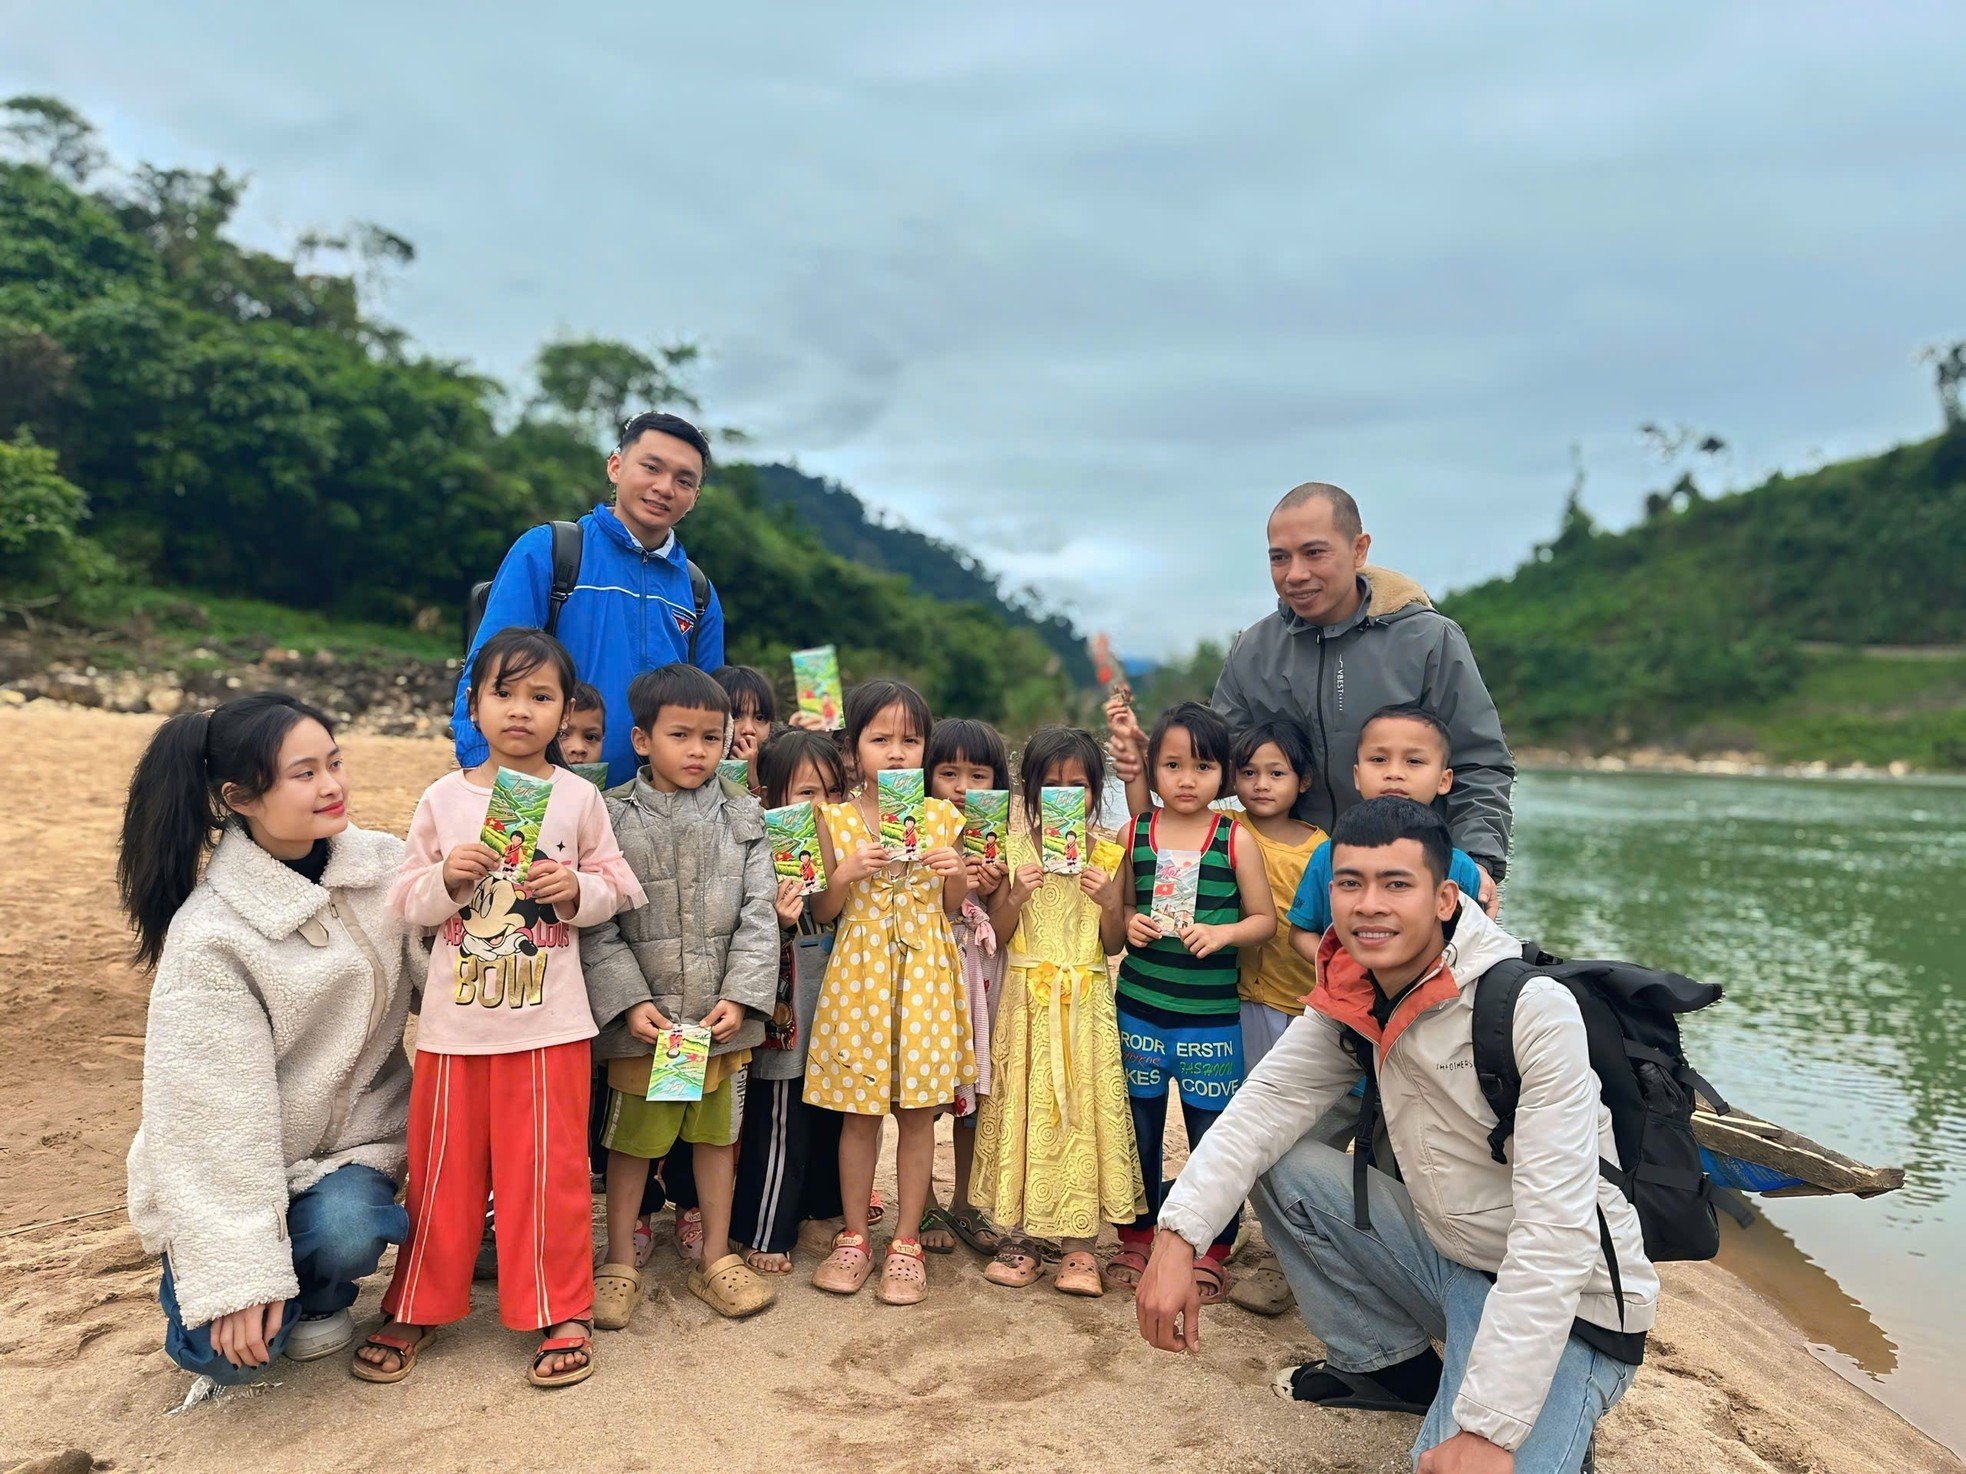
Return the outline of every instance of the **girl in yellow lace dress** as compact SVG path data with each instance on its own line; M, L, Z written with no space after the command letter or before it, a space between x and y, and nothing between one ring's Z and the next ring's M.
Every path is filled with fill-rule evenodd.
M898 1118L898 1210L878 1293L888 1304L915 1304L925 1295L926 1276L918 1234L933 1175L935 1113L954 1103L958 1087L977 1078L964 981L951 921L967 898L968 876L958 849L962 817L947 801L926 798L917 828L920 859L891 863L881 843L876 778L882 770L920 770L933 718L921 695L904 684L880 679L855 687L844 702L844 740L857 792L845 802L821 807L820 837L829 885L810 902L815 921L839 925L812 1026L803 1098L809 1104L842 1113L840 1176L846 1223L814 1277L815 1287L840 1295L857 1292L871 1272L867 1212L885 1115Z
M1079 729L1049 728L1034 734L1025 746L1020 773L1028 828L1010 839L1011 874L990 898L991 921L1000 936L1009 936L1006 978L992 1026L992 1088L980 1112L971 1200L1007 1230L985 1277L1002 1286L1027 1287L1040 1276L1042 1262L1033 1235L1064 1240L1055 1288L1070 1295L1098 1296L1104 1292L1093 1246L1102 1223L1128 1223L1146 1208L1126 1089L1107 955L1125 945L1118 878L1088 866L1079 876L1043 873L1034 837L1043 787L1084 786L1091 806L1103 790L1104 760L1093 737Z

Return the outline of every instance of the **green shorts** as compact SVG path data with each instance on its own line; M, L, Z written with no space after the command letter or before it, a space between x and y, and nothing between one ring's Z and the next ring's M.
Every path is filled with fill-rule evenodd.
M668 1156L679 1140L685 1143L728 1147L737 1143L741 1128L746 1071L739 1070L698 1102L652 1101L611 1088L602 1140L606 1149L651 1161Z

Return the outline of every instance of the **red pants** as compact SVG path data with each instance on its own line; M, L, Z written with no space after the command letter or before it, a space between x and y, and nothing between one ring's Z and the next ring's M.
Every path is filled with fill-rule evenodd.
M589 1042L582 1040L519 1053L475 1056L417 1052L409 1110L407 1208L411 1225L382 1304L386 1315L411 1325L441 1325L468 1314L475 1258L482 1239L488 1187L494 1203L500 1321L513 1330L535 1330L591 1315L593 1292L591 1198L586 1138L591 1068Z

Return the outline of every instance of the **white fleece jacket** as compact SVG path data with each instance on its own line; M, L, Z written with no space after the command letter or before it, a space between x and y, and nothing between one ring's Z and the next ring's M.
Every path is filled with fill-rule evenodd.
M403 851L399 839L351 826L334 838L321 885L312 884L233 826L222 835L202 880L172 922L153 983L146 1040L141 1123L127 1159L129 1214L147 1251L168 1254L184 1324L192 1329L238 1309L294 1297L299 1292L285 1225L288 1200L339 1167L359 1162L402 1180L410 1073L402 1039L413 987L427 963L423 942L384 903Z
M1472 1005L1480 977L1498 961L1522 955L1519 944L1465 897L1440 964L1408 995L1419 1011L1402 1006L1390 1020L1392 1045L1375 1053L1387 1131L1419 1221L1443 1257L1495 1276L1452 1413L1458 1426L1513 1451L1526 1439L1539 1413L1575 1317L1612 1330L1648 1331L1654 1321L1660 1280L1645 1254L1633 1205L1599 1173L1599 1158L1618 1161L1611 1122L1589 1063L1583 1020L1572 995L1553 979L1532 977L1523 984L1514 1017L1514 1045L1523 1085L1507 1164L1493 1161L1486 1136L1496 1123L1472 1068ZM1308 1009L1254 1069L1183 1168L1158 1222L1193 1245L1207 1246L1254 1185L1358 1079L1358 1066L1342 1044L1340 1023L1317 1009L1328 1001L1323 981ZM1624 1302L1623 1324L1600 1247L1596 1213L1601 1206L1618 1256Z

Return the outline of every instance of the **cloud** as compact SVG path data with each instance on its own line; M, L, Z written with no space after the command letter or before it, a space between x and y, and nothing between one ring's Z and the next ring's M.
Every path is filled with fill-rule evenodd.
M1283 488L1316 476L1357 492L1385 557L1440 590L1506 570L1553 527L1576 442L1589 466L1588 505L1617 521L1661 478L1632 433L1642 419L1684 420L1728 437L1740 475L1931 431L1934 405L1914 347L1959 332L1955 268L1966 215L1966 122L1953 78L1966 12L1943 6L1783 13L1696 6L1358 9L1004 4L982 12L881 5L548 11L507 3L246 10L191 0L164 11L82 2L13 15L0 84L61 94L98 119L121 156L245 168L255 180L241 229L276 245L315 225L374 218L414 240L420 257L384 305L428 349L516 379L539 341L559 331L704 342L711 418L751 429L757 452L792 457L1068 603L1130 651L1162 652L1237 628L1269 608L1261 518Z

